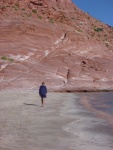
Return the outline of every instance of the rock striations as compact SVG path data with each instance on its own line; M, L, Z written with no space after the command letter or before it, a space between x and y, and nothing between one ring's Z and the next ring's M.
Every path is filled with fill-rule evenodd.
M80 10L77 6L73 4L71 0L1 0L0 3L0 90L9 89L38 89L41 82L45 81L47 86L49 90L54 91L65 91L69 92L78 91L96 91L113 90L113 28L92 17L88 14Z

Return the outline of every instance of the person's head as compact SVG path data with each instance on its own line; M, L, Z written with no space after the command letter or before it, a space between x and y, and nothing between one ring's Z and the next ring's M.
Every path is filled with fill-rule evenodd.
M45 85L44 81L43 83L42 81L42 85Z

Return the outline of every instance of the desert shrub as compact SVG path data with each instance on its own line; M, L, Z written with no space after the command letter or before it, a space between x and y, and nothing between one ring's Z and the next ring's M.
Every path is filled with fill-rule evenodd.
M56 8L52 7L55 11L56 11Z
M15 59L9 58L8 57L8 61L13 62L14 60Z
M52 18L49 19L51 23L54 23L54 19Z
M103 28L95 28L94 30L97 32L103 31Z
M83 31L79 29L76 31L81 32Z
M22 11L25 11L25 8L22 8Z
M6 57L7 56L3 56L2 55L1 60L6 61L8 61L13 62L14 60L14 59Z
M12 6L12 8L14 8L17 12L18 8L16 6Z
M106 47L110 47L109 46L106 42Z
M33 13L37 13L37 10L35 9L32 10Z
M14 6L19 7L19 4L17 3L14 4L16 5Z
M7 5L7 7L10 7L10 5Z
M39 19L42 19L42 16L38 16Z
M76 10L76 8L74 7L75 12Z
M7 60L7 57L3 56L0 58L3 60Z
M32 13L26 15L29 17L33 16L32 15Z
M91 34L92 37L94 37L94 34Z
M73 17L70 19L74 20L76 18Z
M6 7L7 6L3 5L1 6L0 7L1 11L2 10L6 9Z

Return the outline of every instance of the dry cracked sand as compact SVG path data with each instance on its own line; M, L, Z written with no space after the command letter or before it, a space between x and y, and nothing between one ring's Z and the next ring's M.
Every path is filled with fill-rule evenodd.
M1 91L0 94L0 150L113 150L113 127L109 125L106 121L100 118L96 117L96 114L87 110L79 103L79 99L75 93L48 93L48 97L45 101L45 106L41 108L40 98L38 95L38 91L19 91L12 90L14 91Z

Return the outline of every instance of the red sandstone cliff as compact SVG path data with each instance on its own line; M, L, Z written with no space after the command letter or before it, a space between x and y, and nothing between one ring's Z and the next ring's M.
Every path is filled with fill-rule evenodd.
M0 89L21 89L19 88L37 89L41 82L45 81L49 89L55 91L87 91L108 90L112 90L113 88L113 28L93 18L88 14L83 12L73 4L71 0L1 0L0 3Z

